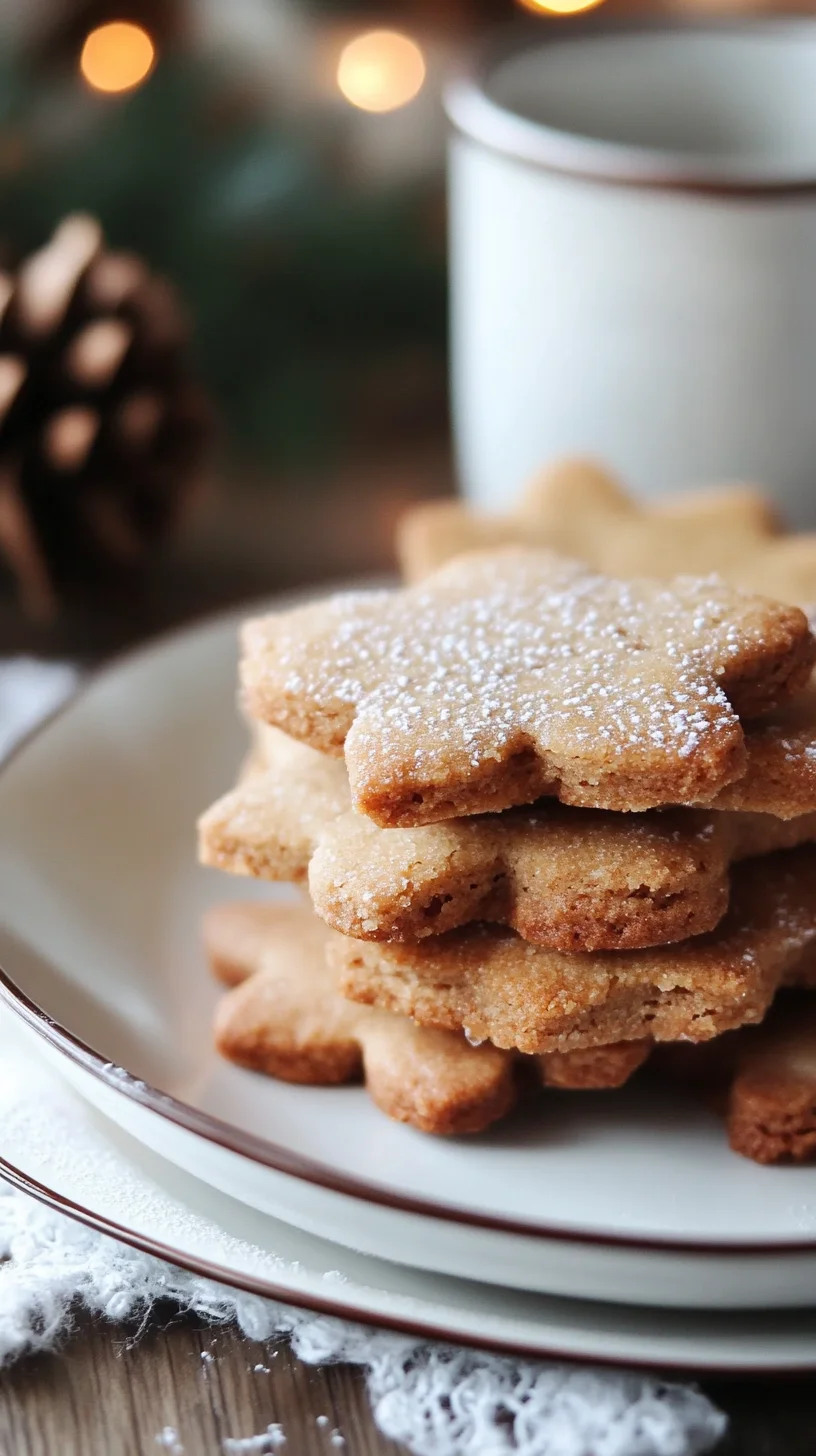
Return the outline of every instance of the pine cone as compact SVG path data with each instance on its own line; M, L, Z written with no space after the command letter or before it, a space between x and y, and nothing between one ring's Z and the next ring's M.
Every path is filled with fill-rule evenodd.
M63 220L48 245L24 261L16 274L0 273L0 554L16 577L23 605L32 617L51 618L61 595L87 591L142 561L152 545L172 529L199 475L207 432L207 409L185 366L186 327L173 289L133 255L106 251L100 227L92 218L76 214Z

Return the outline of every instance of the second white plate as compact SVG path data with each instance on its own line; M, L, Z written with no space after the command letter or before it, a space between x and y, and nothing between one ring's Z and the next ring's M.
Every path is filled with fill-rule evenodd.
M816 1313L799 1311L728 1314L648 1310L535 1295L425 1273L348 1251L269 1218L179 1171L98 1115L39 1066L39 1060L4 1029L0 1046L0 1174L46 1203L105 1232L218 1281L299 1306L462 1343L539 1355L701 1372L801 1372L816 1369Z

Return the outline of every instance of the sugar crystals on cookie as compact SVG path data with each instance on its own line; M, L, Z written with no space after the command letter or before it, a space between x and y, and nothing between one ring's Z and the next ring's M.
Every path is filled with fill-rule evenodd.
M584 806L626 811L709 799L745 771L745 747L740 717L753 718L789 697L807 680L816 649L801 611L740 593L718 581L624 582L607 579L552 553L521 550L461 557L420 586L399 592L345 594L306 608L249 622L243 632L242 688L251 714L324 751L345 754L354 806L383 826L419 824L532 801L545 794Z
M727 910L730 863L816 839L816 812L785 821L768 814L713 813L683 809L622 816L606 811L580 810L545 799L535 806L416 827L385 830L350 810L350 793L344 764L267 727L253 755L252 771L202 816L199 831L201 861L229 872L273 880L307 881L314 906L326 923L347 935L366 940L420 940L478 920L510 925L528 940L566 951L638 948L675 941L713 929Z
M677 944L638 951L569 955L534 946L505 931L476 927L415 945L372 944L337 937L329 946L345 995L411 1017L426 1025L456 1030L531 1054L565 1051L650 1037L660 1041L704 1041L736 1027L762 1020L779 986L816 945L816 849L804 848L745 863L734 872L730 910L715 931Z
M326 964L325 946L331 934L305 905L292 907L249 904L216 906L205 924L205 942L216 974L233 986L219 1006L215 1026L216 1045L225 1057L243 1066L284 1080L311 1085L333 1085L364 1078L372 1099L391 1117L437 1135L479 1132L510 1111L518 1095L513 1058L491 1046L471 1047L462 1035L420 1028L411 1021L344 1001Z

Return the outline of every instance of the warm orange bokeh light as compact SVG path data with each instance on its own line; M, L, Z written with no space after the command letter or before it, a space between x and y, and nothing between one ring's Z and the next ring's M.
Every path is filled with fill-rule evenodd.
M360 35L346 45L341 54L337 70L337 84L344 97L356 107L371 112L387 112L405 105L419 93L425 78L425 62L420 48L408 36L388 30L374 30Z
M520 0L521 4L529 10L540 13L547 13L560 15L575 14L595 8L602 4L604 0Z
M129 90L140 84L149 74L155 58L155 48L149 35L142 27L130 22L116 21L99 26L88 34L81 53L80 66L83 77L92 88L107 93L114 93Z

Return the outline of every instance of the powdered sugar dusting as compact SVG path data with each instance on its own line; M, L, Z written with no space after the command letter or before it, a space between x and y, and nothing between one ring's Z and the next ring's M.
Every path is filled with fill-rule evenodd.
M336 713L339 703L357 710L347 747L358 772L370 771L382 784L437 780L454 766L458 774L473 774L526 750L579 764L591 782L623 758L636 758L638 772L645 775L655 761L665 775L667 759L712 762L714 778L729 746L741 739L738 721L720 682L747 652L761 652L764 617L754 604L714 578L704 582L681 578L669 588L654 582L614 582L548 553L512 552L455 561L428 584L399 593L353 594L332 598L319 615L320 630L305 638L297 616L279 619L269 668L285 697L307 700L314 712Z

